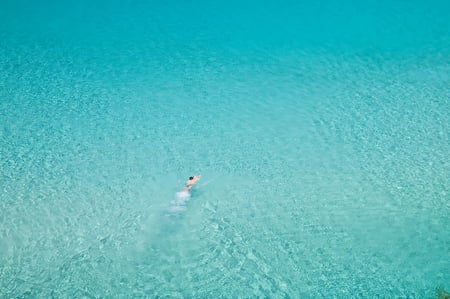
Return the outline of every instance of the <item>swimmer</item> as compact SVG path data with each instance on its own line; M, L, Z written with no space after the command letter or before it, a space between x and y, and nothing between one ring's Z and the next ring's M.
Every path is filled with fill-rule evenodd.
M189 177L189 178L186 182L185 189L184 187L183 191L187 191L191 190L194 185L200 178L200 176L198 175L194 176Z

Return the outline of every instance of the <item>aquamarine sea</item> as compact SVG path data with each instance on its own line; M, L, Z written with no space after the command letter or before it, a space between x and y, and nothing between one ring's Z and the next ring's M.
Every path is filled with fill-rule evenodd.
M430 0L306 1L209 1L139 0L57 1L0 0L0 298L436 298L438 289L450 289L450 2ZM187 177L201 173L201 179L188 196L179 196Z

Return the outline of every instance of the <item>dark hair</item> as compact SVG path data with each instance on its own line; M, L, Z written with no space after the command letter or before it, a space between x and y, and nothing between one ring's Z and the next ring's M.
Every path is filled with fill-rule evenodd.
M189 176L189 180L193 180L194 178L192 175L190 178Z

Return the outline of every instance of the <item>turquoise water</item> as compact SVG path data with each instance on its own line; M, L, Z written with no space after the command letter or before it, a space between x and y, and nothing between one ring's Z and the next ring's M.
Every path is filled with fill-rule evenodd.
M324 1L287 2L228 1L223 3L162 1L39 1L2 1L0 5L0 298L434 298L437 288L450 289L450 142L450 1L367 1L363 3ZM176 198L187 177L201 172L202 178L189 197Z

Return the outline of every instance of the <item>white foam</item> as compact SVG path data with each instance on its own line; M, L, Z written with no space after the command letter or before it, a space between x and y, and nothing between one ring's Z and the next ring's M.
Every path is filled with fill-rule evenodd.
M186 210L186 202L189 201L190 197L190 193L187 191L180 191L175 194L175 199L171 201L171 206L169 207L169 211L181 211Z
M180 200L183 199L188 200L190 197L190 193L187 191L181 191L176 193L176 199Z

